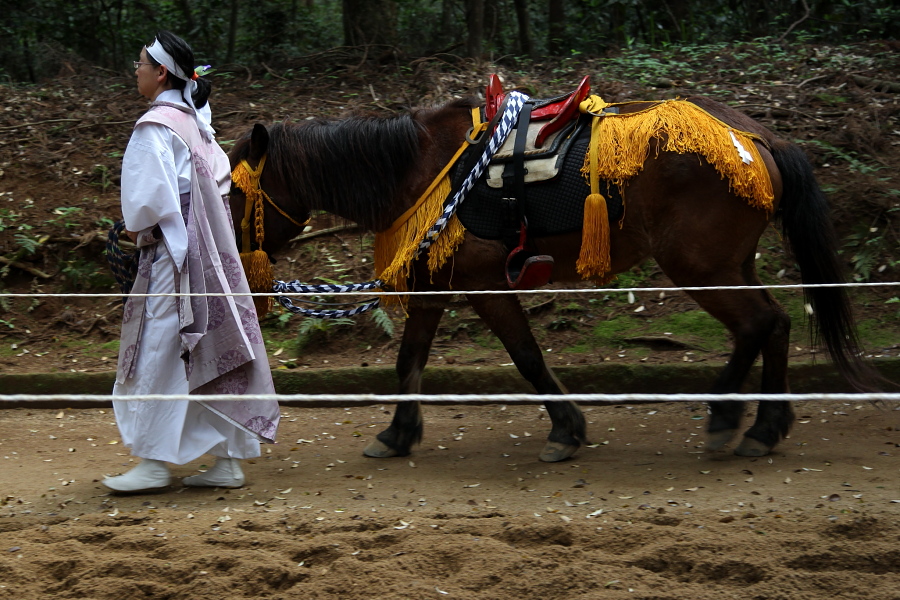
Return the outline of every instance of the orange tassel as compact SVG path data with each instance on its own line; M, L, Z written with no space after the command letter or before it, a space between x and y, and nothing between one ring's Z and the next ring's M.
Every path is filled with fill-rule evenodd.
M260 249L255 251L240 254L240 259L246 275L250 291L256 293L271 292L274 278L271 263L266 253ZM263 318L271 309L273 305L272 297L253 296L258 318Z
M585 199L581 249L579 258L576 264L578 273L584 278L601 277L610 270L610 233L607 206L605 197L598 193L592 193Z

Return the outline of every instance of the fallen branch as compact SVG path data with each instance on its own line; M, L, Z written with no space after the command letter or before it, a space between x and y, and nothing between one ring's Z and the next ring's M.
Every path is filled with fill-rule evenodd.
M81 122L83 119L51 119L42 121L26 123L18 125L0 127L0 131L6 131L18 129L41 124L52 123L75 122Z
M740 104L738 105L732 105L732 108L738 109L743 108L758 108L767 109L771 111L786 111L801 115L810 119L816 119L817 117L798 110L785 107L767 105L757 104Z
M289 243L302 241L323 235L331 234L339 231L350 230L358 228L358 224L355 223L323 229L301 234L290 240Z
M5 264L25 271L37 277L44 279L50 279L52 276L45 273L35 268L15 260L9 259L3 256L0 256L0 264Z
M859 75L851 75L852 79L858 84L866 86L873 86L878 91L900 93L900 83L893 82L871 78Z

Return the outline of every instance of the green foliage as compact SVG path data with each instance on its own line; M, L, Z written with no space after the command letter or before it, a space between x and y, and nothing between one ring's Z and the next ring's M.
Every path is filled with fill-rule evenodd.
M380 308L376 308L369 312L371 320L390 338L393 337L395 331L394 324L387 312Z
M370 0L378 14L391 13L385 20L395 31L396 47L345 48L344 9L370 11L374 8L338 0L241 2L189 2L182 0L120 0L114 3L91 0L31 0L26 3L11 3L0 15L0 80L35 82L54 75L75 58L126 74L143 45L150 41L157 28L169 29L190 41L198 64L228 65L288 65L298 57L327 54L354 62L360 58L384 62L394 56L433 56L441 61L463 53L468 38L467 3L455 1ZM691 73L650 55L640 56L641 49L750 41L770 36L763 51L748 67L748 76L760 71L775 72L769 64L784 52L777 38L791 29L788 42L825 41L835 43L896 38L900 33L900 8L894 0L865 0L811 3L808 18L803 4L794 0L772 0L763 4L749 0L686 0L672 4L655 0L583 0L563 3L562 20L551 23L545 3L527 2L531 40L522 40L512 4L506 0L485 3L483 50L490 58L557 55L561 56L598 55L613 47L635 52L628 68L642 80L678 74L681 80ZM232 71L219 71L207 77L227 77ZM288 78L303 74L301 67Z
M60 271L66 282L66 287L73 290L85 291L93 289L101 289L108 288L115 284L114 279L107 269L103 268L96 262L86 260L80 257L62 262Z
M853 278L857 281L868 281L881 265L885 254L888 249L889 239L886 235L886 231L877 227L857 226L853 232L844 239L844 247L850 250L849 256L853 271Z
M53 210L53 214L57 216L51 218L46 221L46 225L57 226L61 226L67 229L73 228L78 226L78 218L83 213L83 209L79 207L58 207Z
M42 244L41 240L19 233L13 235L16 242L22 251L26 254L34 254Z
M319 338L325 342L338 327L355 325L355 320L348 318L329 319L309 318L305 318L302 322L297 332L297 343L299 348L302 348L315 339Z
M19 227L23 224L19 220L24 216L22 213L18 213L11 209L0 208L0 232L10 229Z
M848 162L849 168L862 174L870 174L880 170L884 167L871 165L864 162L858 158L858 153L853 151L844 151L825 141L813 139L814 140L796 140L797 142L815 146L825 151L831 160Z

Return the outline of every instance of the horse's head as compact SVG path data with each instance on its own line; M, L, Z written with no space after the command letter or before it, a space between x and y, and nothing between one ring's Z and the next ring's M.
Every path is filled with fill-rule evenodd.
M230 207L239 250L243 252L260 249L271 255L287 241L302 231L310 215L309 209L296 204L294 197L280 173L284 172L277 163L278 156L271 158L269 132L264 125L257 123L252 130L238 140L229 155L234 181L230 198ZM245 247L249 241L250 247Z

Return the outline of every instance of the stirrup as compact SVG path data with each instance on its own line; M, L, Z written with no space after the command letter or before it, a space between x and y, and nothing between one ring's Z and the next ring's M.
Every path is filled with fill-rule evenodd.
M547 284L551 279L554 260L551 255L532 255L525 251L521 246L511 252L507 259L506 268L506 277L510 288L518 290L535 289Z

